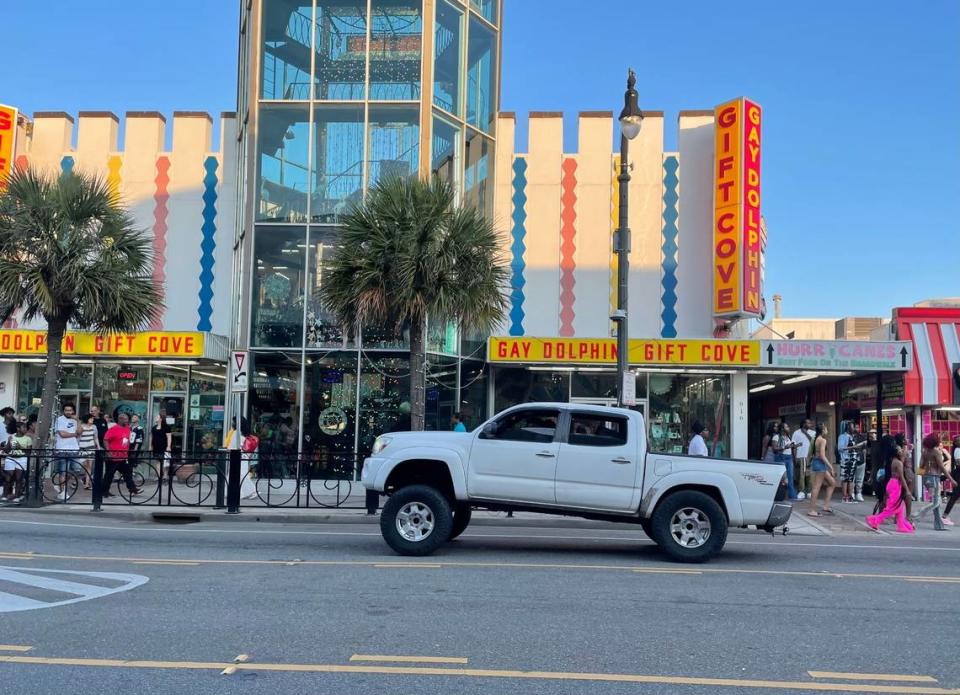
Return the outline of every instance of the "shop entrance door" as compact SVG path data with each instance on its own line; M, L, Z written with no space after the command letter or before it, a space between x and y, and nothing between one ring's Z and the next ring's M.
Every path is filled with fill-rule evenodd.
M162 409L165 413L166 421L170 427L172 436L171 453L176 454L182 453L185 440L185 414L184 410L185 398L183 393L155 393L151 394L151 409L148 423L151 428L155 418ZM149 438L149 428L146 434Z
M91 396L89 391L83 391L72 390L68 391L61 391L59 394L59 413L65 404L73 404L75 408L75 415L79 418L90 412L91 402Z

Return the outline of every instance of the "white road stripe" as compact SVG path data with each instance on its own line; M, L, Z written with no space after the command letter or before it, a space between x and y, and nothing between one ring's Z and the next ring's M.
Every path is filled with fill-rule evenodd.
M89 593L91 585L67 581L44 576L20 572L0 567L0 579L19 584L79 596L83 596Z
M35 575L17 571L22 568L0 566L0 580L37 588L74 594L74 598L57 601L43 601L29 598L10 592L0 592L0 613L56 607L102 597L136 588L148 581L148 577L133 574L104 572L83 572L79 571L44 569L45 573L65 576L75 581L57 579L52 577ZM118 586L110 587L82 583L84 577L112 580L118 582Z
M49 604L36 600L5 592L0 592L0 612L8 612L28 610L47 607Z

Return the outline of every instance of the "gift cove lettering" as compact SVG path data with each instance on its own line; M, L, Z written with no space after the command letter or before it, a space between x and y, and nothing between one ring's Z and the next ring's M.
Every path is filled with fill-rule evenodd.
M204 353L204 334L200 332L148 332L128 334L100 334L77 332L68 332L63 339L62 347L64 355L97 356L167 357L202 357ZM0 330L0 354L27 355L45 354L47 350L47 336L45 331L21 330Z
M616 341L612 339L589 339L490 337L488 345L488 358L489 362L542 364L546 363L565 364L615 364L617 359ZM630 340L629 345L629 360L631 364L752 366L760 363L759 341L691 340Z

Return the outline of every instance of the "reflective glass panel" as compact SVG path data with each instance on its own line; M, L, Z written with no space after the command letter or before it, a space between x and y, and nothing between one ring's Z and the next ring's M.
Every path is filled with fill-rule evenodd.
M570 376L568 372L533 371L523 368L496 368L495 373L495 413L514 405L530 402L565 402L569 401Z
M204 365L192 367L191 372L189 402L189 428L190 450L196 453L216 452L223 444L224 434L224 412L226 368L220 365Z
M461 53L463 26L463 13L446 1L442 0L437 4L434 34L434 105L458 116L461 116Z
M308 100L310 96L310 71L311 63L312 11L311 3L304 0L264 0L262 14L262 69L261 96L265 99L288 100Z
M419 111L417 106L371 106L369 110L368 157L368 185L372 187L381 177L416 175L419 161Z
M358 452L362 455L369 455L375 438L381 434L399 431L409 431L411 426L410 407L410 371L408 355L396 355L363 353L361 369L359 423L359 443Z
M425 429L433 431L452 430L452 416L457 411L456 400L457 370L457 359L433 355L428 355L427 365L426 386Z
M334 315L325 310L321 295L325 266L336 249L337 237L337 227L312 227L310 231L310 242L309 267L307 277L308 286L306 328L306 346L310 348L346 346L345 334Z
M471 17L468 38L467 122L488 133L493 131L493 122L495 114L496 86L496 42L494 32L487 27L478 19Z
M482 361L470 360L463 360L461 365L460 404L459 409L462 420L468 430L472 430L487 419L488 387L488 377L489 371Z
M427 350L433 352L456 354L458 343L457 326L453 321L448 322L432 321L428 320L427 329Z
M351 479L356 472L354 452L357 383L356 378L357 356L355 352L345 353L309 354L306 359L303 434L303 458L311 477L326 479L334 478Z
M492 182L494 144L492 140L468 128L467 133L464 180L464 202L479 209L488 217L492 217L493 211L493 180Z
M146 422L148 393L153 385L150 375L150 367L143 365L124 365L120 363L97 363L95 372L92 405L98 405L104 415L110 417L115 423L117 415L123 412L129 415L136 414L140 416L141 422ZM187 368L182 366L182 381L177 381L173 386L186 383ZM136 375L134 379L118 378L121 373L126 377ZM158 372L164 372L159 368L154 369ZM154 388L155 391L168 389Z
M460 146L460 128L441 118L434 117L433 121L431 167L432 174L456 187L458 180L460 158L459 154Z
M476 11L493 24L497 24L497 0L470 0L470 4Z
M363 106L321 106L314 109L314 137L313 142L311 216L312 222L336 223L350 205L360 199L363 179Z
M343 0L318 0L316 9L315 58L315 98L319 100L359 100L364 98L367 35L366 3Z
M262 105L259 112L258 153L258 194L257 221L305 222L307 213L309 135L309 110L307 106L289 105Z
M420 98L421 57L422 45L422 3L418 0L373 0L371 20L370 65L370 99L375 100L416 100Z
M258 455L259 467L257 472L260 477L292 475L296 474L297 428L299 418L301 365L299 353L270 352L265 353L250 352L251 368L248 393L251 431L259 438Z
M699 420L709 431L706 444L711 455L719 457L729 456L729 396L729 376L713 376L707 377L664 374L650 374L649 379L649 451L669 453L686 453L694 421Z
M255 265L252 295L252 328L251 341L253 345L267 347L301 347L303 335L303 303L306 239L306 231L302 228L260 226L256 228L254 256Z

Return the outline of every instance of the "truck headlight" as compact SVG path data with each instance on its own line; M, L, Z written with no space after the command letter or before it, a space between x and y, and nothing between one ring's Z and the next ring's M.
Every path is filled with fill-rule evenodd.
M390 443L392 438L383 436L378 436L375 441L372 448L372 454L376 455L383 451Z

